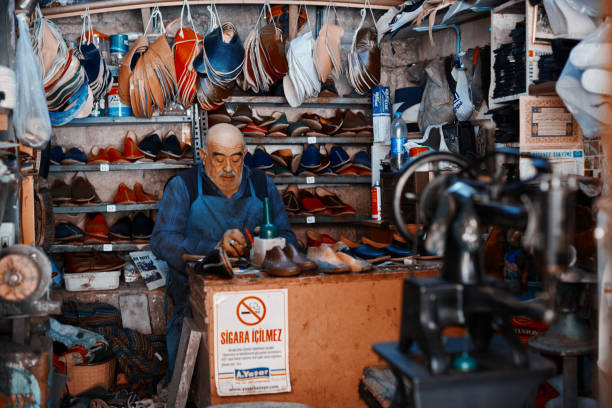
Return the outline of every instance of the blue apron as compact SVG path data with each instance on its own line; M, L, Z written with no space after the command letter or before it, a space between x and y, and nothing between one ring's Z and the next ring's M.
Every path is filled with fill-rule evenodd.
M263 223L263 203L255 194L254 188L250 176L248 179L250 195L239 199L231 199L223 197L204 195L202 189L202 167L201 164L198 168L198 196L191 205L187 222L187 228L185 234L187 238L200 239L216 242L221 239L225 231L232 229L238 229L242 231L247 228L252 232L255 228ZM172 297L174 304L174 312L168 321L166 327L166 338L169 364L166 379L170 380L174 366L182 325L183 317L192 315L188 297L188 280L186 275L173 270L167 276L166 294ZM168 314L166 301L166 316Z

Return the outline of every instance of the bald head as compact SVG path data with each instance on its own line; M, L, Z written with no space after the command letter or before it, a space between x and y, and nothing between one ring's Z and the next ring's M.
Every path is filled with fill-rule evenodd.
M206 148L200 151L204 166L207 175L229 199L238 190L241 182L243 167L243 160L246 152L242 132L232 124L220 123L211 127L208 132Z
M244 141L242 133L238 128L233 125L226 123L220 123L213 126L208 130L207 143L208 150L213 145L231 148L238 147L244 148Z

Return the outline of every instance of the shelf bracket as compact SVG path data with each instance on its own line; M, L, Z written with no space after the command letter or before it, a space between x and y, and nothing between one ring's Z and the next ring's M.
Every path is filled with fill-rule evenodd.
M437 31L445 29L454 29L456 33L457 37L456 44L456 53L458 56L461 52L461 41L460 30L458 26L454 24L441 24L439 25L435 25L431 27L414 27L413 30L418 32L422 32L427 31L431 29L433 31Z

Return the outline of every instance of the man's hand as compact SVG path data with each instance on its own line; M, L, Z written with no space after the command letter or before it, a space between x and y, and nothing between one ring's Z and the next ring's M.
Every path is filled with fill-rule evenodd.
M224 233L220 243L221 248L226 251L227 254L232 257L238 257L246 255L248 249L245 238L241 231L237 229L228 230Z

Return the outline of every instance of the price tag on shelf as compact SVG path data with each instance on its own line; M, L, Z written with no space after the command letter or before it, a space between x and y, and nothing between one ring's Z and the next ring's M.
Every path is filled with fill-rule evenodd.
M112 204L113 205L107 205L107 209L106 211L110 213L111 212L116 212L116 205Z
M100 166L100 171L103 172L108 172L109 170L109 164L107 163L101 163Z
M315 182L315 177L313 176L308 176L310 177L306 177L306 183L309 184L314 184Z
M307 140L308 140L308 144L316 144L317 142L317 138L313 136L309 136Z
M108 252L113 250L113 245L111 244L103 244L103 250L104 252Z
M315 223L315 216L307 216L306 218L306 222L307 224L311 224Z

